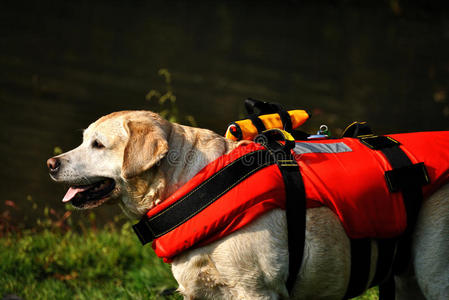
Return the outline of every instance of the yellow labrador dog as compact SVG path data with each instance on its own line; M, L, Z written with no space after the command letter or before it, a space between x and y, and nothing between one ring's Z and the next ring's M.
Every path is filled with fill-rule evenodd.
M71 186L63 200L83 209L96 207L108 201L119 203L127 215L139 219L150 209L160 203L190 179L208 163L237 147L239 143L228 140L208 130L189 127L169 122L149 111L123 111L104 116L92 124L85 130L82 144L74 150L49 159L47 163L53 180ZM293 291L290 297L285 285L288 274L288 256L285 212L279 209L270 211L249 225L220 240L206 246L187 251L176 257L172 263L172 271L179 285L178 291L187 299L291 299L343 299L350 276L350 242L336 215L326 207L307 209L307 229L303 262ZM402 277L396 277L396 289L397 299L449 299L449 186L446 185L423 203L412 242L413 263L409 272ZM374 275L377 256L376 244L373 244L371 279ZM182 154L176 159L170 159L170 153Z

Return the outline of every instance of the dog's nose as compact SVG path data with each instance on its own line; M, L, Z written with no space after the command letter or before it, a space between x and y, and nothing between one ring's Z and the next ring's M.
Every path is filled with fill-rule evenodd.
M59 159L53 157L47 160L47 165L49 170L51 174L55 174L58 171L61 164Z

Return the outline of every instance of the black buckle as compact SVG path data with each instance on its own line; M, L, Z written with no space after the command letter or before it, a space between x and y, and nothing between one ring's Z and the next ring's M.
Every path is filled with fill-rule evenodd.
M419 163L411 165L405 167L397 168L390 171L385 171L385 176L389 190L392 192L397 192L406 188L411 187L416 188L424 185L430 183L430 181L427 170L424 163Z
M148 219L145 215L138 223L132 226L133 229L143 246L144 245L153 241L155 237L153 232L150 227L148 223Z
M379 136L370 135L366 136L361 136L359 137L361 142L367 146L372 149L377 150L385 148L389 148L400 145L400 143L392 138L387 136Z

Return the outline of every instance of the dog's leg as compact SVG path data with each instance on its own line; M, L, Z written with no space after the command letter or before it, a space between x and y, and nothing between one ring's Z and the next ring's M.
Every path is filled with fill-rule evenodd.
M173 274L179 285L179 291L188 299L247 299L268 300L287 299L288 295L285 284L288 272L287 236L285 230L285 211L277 209L262 216L247 226L219 241L200 248L190 250L175 258L172 265Z
M173 274L180 285L178 290L188 299L258 299L262 300L290 299L285 284L288 273L288 260L285 212L278 209L265 214L249 225L221 240L201 248L191 250L175 258L172 265ZM345 293L350 273L350 242L337 216L328 208L322 207L307 210L307 226L305 251L302 265L293 294L292 299L342 299Z
M424 202L417 221L412 249L413 259L417 281L426 299L449 299L449 185L446 185Z

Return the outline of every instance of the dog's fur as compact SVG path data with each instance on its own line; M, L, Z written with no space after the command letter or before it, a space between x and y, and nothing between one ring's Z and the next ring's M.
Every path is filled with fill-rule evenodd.
M189 127L169 122L154 113L146 111L125 111L111 114L99 119L85 130L83 142L78 148L55 157L61 164L57 172L51 174L55 181L73 185L89 184L104 178L112 178L117 185L108 198L81 204L79 208L90 208L100 205L104 202L120 204L128 216L138 219L189 180L208 163L237 147L239 143L230 141L208 130ZM172 264L172 271L179 284L178 290L187 299L290 299L285 284L288 273L288 257L285 212L281 210L272 210L242 229L207 246L187 251L176 257ZM406 274L395 278L397 299L449 299L449 185L446 185L424 202L417 222L412 245L413 262ZM303 262L291 299L340 299L344 296L350 276L350 242L336 215L326 207L307 209L306 237ZM372 266L377 258L377 244L372 242ZM91 146L95 140L105 146L101 148ZM375 267L371 268L371 280L375 272Z

